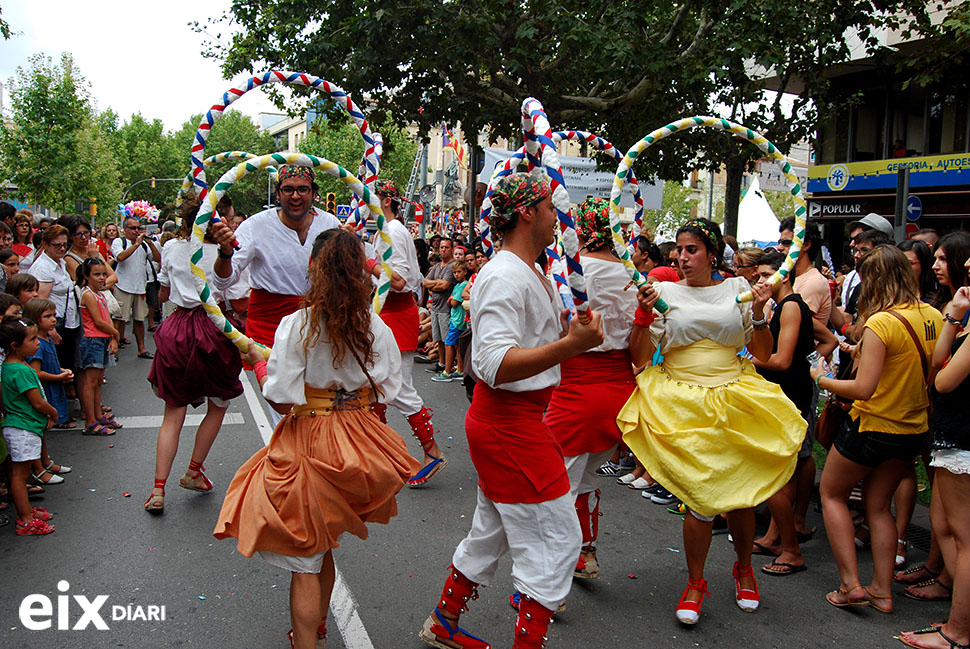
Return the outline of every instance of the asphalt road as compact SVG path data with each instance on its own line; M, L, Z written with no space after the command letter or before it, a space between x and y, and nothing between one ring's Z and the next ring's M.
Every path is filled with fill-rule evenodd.
M234 541L218 541L210 535L226 488L235 471L262 443L255 417L242 396L231 404L230 423L224 426L205 466L216 492L204 495L179 489L176 482L188 463L194 428L186 428L168 489L164 516L149 516L141 507L151 488L157 423L136 419L111 438L82 437L79 433L55 432L48 438L53 458L74 467L64 484L47 488L47 494L34 502L52 511L57 532L45 537L16 537L12 524L0 530L0 648L111 648L202 647L214 649L287 648L289 574L236 553ZM754 615L741 612L733 602L732 550L724 535L715 537L706 570L712 596L704 601L701 622L693 628L680 627L672 613L686 580L679 518L604 477L599 549L602 577L597 581L575 582L566 611L558 615L547 646L574 649L609 647L736 647L797 649L804 647L902 647L893 634L945 618L949 603L906 600L897 587L896 613L890 617L869 609L839 610L825 603L824 594L839 584L818 512L810 512L810 522L820 530L803 548L810 570L790 577L758 576L763 607ZM462 425L467 402L459 383L436 384L419 364L415 367L416 385L434 411L439 443L448 455L450 465L423 489L404 491L399 497L400 515L387 526L373 526L367 541L346 535L335 555L344 586L329 621L330 649L391 649L424 647L416 635L438 596L453 549L469 529L475 499L476 475L468 456ZM145 379L150 364L128 347L108 377L103 396L119 418L161 416L163 409ZM470 631L489 640L496 649L511 647L514 612L506 602L512 588L508 560L461 621ZM85 613L76 598L108 597L100 610L109 629L56 630L64 609L56 597L70 594L65 626L76 626ZM28 630L18 614L26 597L47 596L52 602L51 630ZM165 607L165 620L111 620L114 605L128 616L152 606ZM391 410L391 425L401 433L408 431L403 418ZM872 569L869 553L861 553L864 584ZM415 439L406 436L413 453L419 452ZM922 559L920 550L910 550L913 561ZM60 581L68 582L66 594L57 590ZM757 556L756 568L767 560Z

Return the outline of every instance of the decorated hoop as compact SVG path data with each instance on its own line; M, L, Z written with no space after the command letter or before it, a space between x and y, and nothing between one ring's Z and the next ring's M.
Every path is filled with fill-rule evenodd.
M486 194L482 203L479 220L480 227L479 231L484 247L486 256L490 258L493 253L489 221L488 221L492 208L491 197L494 193L498 180L511 174L516 166L525 159L525 146L513 154L509 159L496 165L489 182ZM584 141L611 155L619 163L622 159L622 154L607 140L589 132L569 130L553 132L553 139L557 143L563 140L578 141ZM635 214L634 234L630 244L634 244L641 231L644 206L639 184L635 175L631 169L629 176L629 181L633 190L633 195L637 210Z
M203 160L203 166L210 166L213 164L234 160L248 160L258 157L257 154L241 151L228 151L209 156ZM184 200L184 196L193 187L193 175L190 170L187 174L181 185L177 195L175 203L178 208ZM275 167L269 166L268 169L272 182L276 182L278 173Z
M358 176L364 180L364 184L372 191L373 191L383 153L383 140L380 133L374 131L373 135L374 143L374 152L377 162L375 168L370 169L367 164L367 153L366 151L358 170ZM356 230L359 232L366 226L369 211L366 206L361 206L359 198L355 193L351 201L350 208L355 217Z
M203 162L206 142L212 127L229 105L254 88L275 83L284 83L304 86L321 90L337 101L349 114L359 129L365 144L364 160L362 164L375 179L379 169L379 162L376 150L375 140L364 114L353 102L344 90L328 81L303 73L288 71L268 71L252 77L225 92L219 101L213 104L204 116L198 127L191 150L191 159L193 182L197 189L200 201L204 201L208 191Z
M275 153L261 156L244 161L226 172L215 184L212 192L207 194L202 203L193 224L190 254L191 273L199 280L199 297L209 317L223 333L242 351L247 351L250 341L259 348L264 357L268 358L269 349L253 341L237 330L223 314L213 299L203 269L198 265L202 257L202 242L219 200L236 181L249 173L266 168L271 165L292 164L318 168L344 182L350 190L362 196L369 209L378 215L377 222L380 239L378 250L382 271L374 300L375 311L380 312L390 287L391 269L388 262L392 252L391 239L386 230L386 221L376 196L357 177L338 165L324 158L304 154L286 153Z
M560 235L562 239L567 270L567 281L573 297L573 303L582 322L588 319L588 300L586 292L586 281L579 258L579 244L574 221L570 213L570 203L561 172L559 158L548 119L540 102L534 98L526 98L522 105L522 121L525 138L526 158L530 167L535 166L539 159L537 155L541 150L541 163L549 178L552 189L552 202L555 208L560 227Z
M788 189L796 199L795 228L792 245L783 265L767 282L773 286L789 274L801 250L806 227L806 204L803 191L786 157L775 146L759 133L742 125L718 118L706 116L695 116L681 119L653 131L638 142L624 156L617 169L610 198L610 220L615 249L633 281L638 287L647 282L635 267L620 233L619 203L624 183L630 174L630 168L637 157L654 143L670 135L702 126L715 128L730 133L755 145L771 158L783 173ZM662 314L670 307L661 299L654 308ZM738 302L750 301L753 297L749 290L737 297Z

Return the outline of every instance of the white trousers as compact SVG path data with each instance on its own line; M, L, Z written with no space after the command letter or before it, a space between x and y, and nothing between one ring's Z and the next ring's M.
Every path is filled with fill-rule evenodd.
M477 503L472 522L472 528L456 549L452 561L453 565L471 581L484 585L490 584L496 571L499 559L507 553L511 553L513 583L516 590L531 597L547 609L555 610L567 596L571 587L573 574L580 551L582 535L574 507L574 497L569 493L550 501L538 503L497 503L490 500L478 489Z
M387 404L394 407L402 414L407 417L417 413L424 407L424 402L413 386L413 351L401 352L402 366L402 386L396 398Z
M602 480L594 471L610 457L615 449L609 450L597 453L588 453L564 458L565 465L570 485L570 492L575 502L577 496L595 491Z

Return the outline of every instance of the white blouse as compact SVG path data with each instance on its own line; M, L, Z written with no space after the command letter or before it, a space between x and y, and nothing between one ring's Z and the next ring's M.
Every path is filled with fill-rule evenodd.
M249 286L280 295L299 296L305 295L309 288L308 270L310 255L315 238L322 232L341 225L335 216L315 208L315 215L307 233L305 242L301 244L298 233L282 223L275 207L255 214L243 221L235 232L239 246L232 258L232 272L228 278L213 277L213 285L218 291L224 292L239 281L242 269L250 268Z
M69 329L77 328L81 325L79 309L79 299L74 290L76 285L67 271L65 263L62 259L57 263L43 251L29 268L28 272L36 278L41 283L51 283L49 298L55 305L56 314L57 318L64 318L65 327Z
M740 350L750 341L753 329L751 302L737 303L736 296L750 289L748 282L741 277L724 279L720 284L704 287L693 287L673 282L659 282L652 285L669 307L667 313L657 317L650 328L651 341L663 353L672 348L686 346L703 339L708 339L719 344Z
M202 288L202 281L191 273L190 266L191 241L182 239L170 239L161 250L161 265L158 274L160 285L169 287L170 291L169 301L178 306L189 310L202 305L199 294ZM204 271L212 289L212 281L214 276L213 267L217 254L216 244L203 244L203 255L199 265ZM217 302L221 299L220 293L213 290L213 296Z
M587 291L590 308L601 314L605 338L604 343L589 351L598 352L628 349L637 303L637 292L635 287L623 290L629 283L629 277L622 263L584 256L581 261L587 282Z
M398 273L405 281L405 288L400 291L404 293L419 291L423 278L420 271L413 239L407 228L395 218L387 221L386 228L391 239L392 253L388 263L394 272ZM386 249L386 245L377 233L377 245L374 257L380 262L380 256Z
M268 366L268 379L263 388L263 394L268 400L278 403L290 403L301 405L306 403L305 385L317 388L340 388L350 391L363 387L370 387L370 382L349 351L338 368L334 369L332 348L326 337L326 331L321 327L320 338L308 351L304 351L304 340L309 328L304 329L308 310L302 309L283 318L277 330ZM402 385L402 363L400 353L390 328L376 315L371 313L370 328L374 336L373 349L377 354L368 370L370 376L383 393L377 400L386 404L396 397Z
M560 367L556 365L540 373L522 380L496 385L496 377L505 355L512 348L533 348L554 342L560 338L562 333L560 317L562 303L550 280L540 278L532 268L513 253L502 249L479 272L470 294L472 333L472 365L476 376L492 387L517 392L533 391L556 385L560 382Z

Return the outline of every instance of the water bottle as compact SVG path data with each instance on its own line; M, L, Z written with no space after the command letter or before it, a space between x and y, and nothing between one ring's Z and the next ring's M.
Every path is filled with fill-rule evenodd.
M821 364L824 370L823 375L829 378L835 378L829 366L825 362L821 354L817 351L814 350L806 357L811 367L814 368Z

